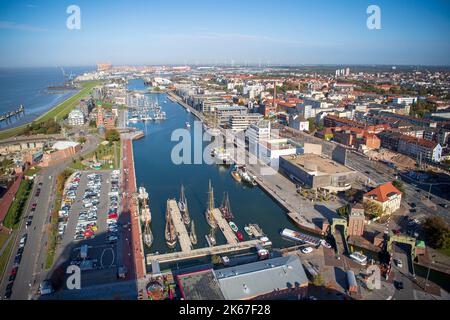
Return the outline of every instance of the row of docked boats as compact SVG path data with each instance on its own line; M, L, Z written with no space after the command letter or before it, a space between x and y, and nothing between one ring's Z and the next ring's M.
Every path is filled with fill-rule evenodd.
M193 246L197 244L197 238L195 229L195 225L194 221L190 218L187 199L185 195L185 190L183 184L181 187L180 197L177 203L177 206L181 214L183 222L186 226L188 230L190 240ZM165 233L166 243L169 248L174 249L177 243L178 237L173 223L172 216L172 210L169 205L169 200L167 200L166 209L166 222Z
M149 206L149 197L144 186L139 188L138 198L141 220L143 227L143 241L147 248L151 248L153 241L153 235L151 229L151 212Z

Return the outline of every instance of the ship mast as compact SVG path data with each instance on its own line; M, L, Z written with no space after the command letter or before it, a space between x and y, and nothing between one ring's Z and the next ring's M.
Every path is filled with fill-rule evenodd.
M209 180L209 184L208 199L208 210L210 211L214 210L214 196L213 189L211 184L211 180Z

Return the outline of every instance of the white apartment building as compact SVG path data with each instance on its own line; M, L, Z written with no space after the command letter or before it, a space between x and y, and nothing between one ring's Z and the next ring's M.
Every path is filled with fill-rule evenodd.
M81 110L77 109L75 109L71 111L68 116L68 124L72 126L80 126L84 125L85 121L84 120L84 116Z
M246 136L249 142L253 144L257 144L262 141L269 140L271 136L271 125L270 121L266 120L261 120L258 122L250 125L250 126L246 132Z
M394 99L393 98L393 103L403 105L410 105L417 102L417 97L399 97Z
M249 126L260 121L263 117L262 115L257 113L253 113L253 114L234 115L230 117L228 128L236 132L247 130Z

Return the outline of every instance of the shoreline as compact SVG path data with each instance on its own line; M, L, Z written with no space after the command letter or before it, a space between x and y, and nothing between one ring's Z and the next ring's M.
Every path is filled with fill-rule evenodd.
M61 114L67 111L68 107L72 107L73 104L78 103L79 100L84 97L86 93L99 83L96 81L91 81L83 83L81 88L76 92L72 95L63 101L54 106L38 117L33 120L23 124L2 130L0 130L0 141L14 136L20 136L21 132L20 131L24 129L29 125L34 122L43 122L54 117L50 116L59 109L62 108L53 116L57 118Z

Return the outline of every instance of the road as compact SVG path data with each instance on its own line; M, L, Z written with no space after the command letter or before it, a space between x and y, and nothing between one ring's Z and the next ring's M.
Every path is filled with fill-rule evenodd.
M24 234L28 234L28 237L16 278L13 286L11 299L16 300L26 300L31 299L42 281L46 279L47 273L45 269L46 247L48 239L47 234L48 225L50 221L52 208L55 200L56 186L56 177L71 163L72 157L54 166L41 169L37 175L33 188L32 193L22 217L22 223L17 233L18 235L13 246L12 254L7 266L5 273L0 285L0 292L3 296L6 286L9 282L9 275L14 263L14 258L19 246L20 237ZM75 156L83 155L92 151L98 146L98 138L95 136L91 136L84 145L81 153ZM35 201L37 205L33 221L31 226L26 229L24 221L30 212L31 206ZM39 197L35 197L36 190L39 182L43 183Z

